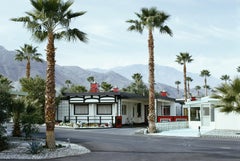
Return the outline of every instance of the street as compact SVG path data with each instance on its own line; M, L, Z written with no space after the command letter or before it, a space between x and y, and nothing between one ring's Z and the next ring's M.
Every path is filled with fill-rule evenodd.
M71 159L74 159L86 161L94 161L92 160L103 161L110 160L119 161L126 160L124 161L139 160L145 161L168 160L190 160L188 161L197 160L240 160L240 141L232 140L221 140L217 139L213 140L212 139L190 138L164 137L157 136L131 135L127 135L121 134L121 131L126 129L100 129L78 130L68 130L56 129L57 132L56 137L63 140L68 137L70 138L72 142L80 144L91 150L91 153L75 157L71 157Z
M117 128L109 129L81 129L77 130L69 129L64 129L56 128L56 140L66 141L67 138L70 138L71 142L74 143L79 144L91 150L91 153L75 156L61 158L51 159L46 159L46 161L67 161L130 161L156 161L160 160L165 161L175 160L182 161L225 161L240 160L240 141L236 139L229 139L221 140L223 139L205 138L197 138L175 137L158 136L140 135L133 135L127 134L128 129L115 129ZM40 135L45 136L44 131ZM135 128L129 128L129 130L133 130Z

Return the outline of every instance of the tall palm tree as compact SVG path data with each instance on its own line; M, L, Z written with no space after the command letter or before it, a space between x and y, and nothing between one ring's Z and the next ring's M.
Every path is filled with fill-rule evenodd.
M175 81L175 85L177 86L177 93L179 96L179 85L182 83L179 81Z
M224 75L222 75L220 79L224 81L225 81L226 84L228 80L229 82L230 80L230 76L226 74Z
M186 77L187 85L188 94L188 98L192 97L191 96L190 87L190 82L194 81L193 80L191 77Z
M208 91L207 93L208 89L207 86L208 88L207 81L207 77L210 77L211 76L210 71L209 71L205 69L201 71L200 76L203 77L204 77L204 86L203 86L205 89L205 95L206 97L208 95Z
M164 33L168 34L172 37L172 32L170 28L166 25L165 26L165 21L170 17L169 15L161 11L157 10L157 8L153 7L151 8L142 8L140 12L141 13L135 13L138 19L136 20L129 20L125 22L130 23L131 23L131 26L127 29L130 31L136 31L140 33L142 33L145 27L148 31L148 40L149 60L149 113L148 117L149 127L149 132L152 133L156 132L155 117L155 108L154 101L155 97L154 90L154 82L155 84L154 77L154 43L153 32L154 28L159 29L160 33Z
M31 63L30 65L31 60L33 60L37 62L43 62L43 60L39 57L43 55L39 53L37 53L37 47L33 47L33 46L28 44L24 44L24 46L19 48L21 49L20 50L18 49L16 50L17 54L15 56L15 60L20 61L26 60L27 61L26 68L26 77L29 78L30 78L30 77Z
M186 74L187 72L186 65L187 63L191 63L193 60L191 55L188 55L190 54L186 52L184 53L180 53L179 55L175 55L177 56L176 61L178 63L181 65L183 65L184 82L184 93L185 103L187 100L187 85L186 76L187 78Z
M43 41L47 40L46 53L47 64L46 75L46 88L45 111L46 133L46 145L48 148L55 149L55 135L54 131L55 123L55 62L55 40L65 39L69 41L74 40L79 40L85 42L87 41L86 34L78 29L70 27L71 20L85 14L85 12L73 12L70 9L74 1L66 0L68 1L58 0L30 0L33 10L26 13L25 17L14 18L11 20L19 22L23 22L25 27L31 31L33 36L36 40Z

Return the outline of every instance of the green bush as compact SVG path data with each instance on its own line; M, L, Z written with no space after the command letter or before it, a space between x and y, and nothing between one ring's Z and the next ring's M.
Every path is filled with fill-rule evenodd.
M5 136L3 135L7 133L6 132L5 128L1 125L0 126L0 143L1 147L0 145L0 151L2 151L8 148L9 144L8 142L8 138Z
M29 123L25 123L27 124L23 124L23 129L22 130L25 135L26 140L27 139L31 139L33 135L39 133L39 129L36 125Z
M1 147L0 145L0 151L2 151L8 148L9 146L8 142L8 138L4 136L0 136L0 143Z
M29 146L28 149L31 154L37 154L42 152L43 148L42 143L39 141L31 141L33 142L29 142Z

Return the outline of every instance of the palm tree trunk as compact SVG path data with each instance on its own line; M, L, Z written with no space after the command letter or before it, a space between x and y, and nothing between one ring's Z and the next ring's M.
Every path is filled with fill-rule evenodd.
M152 31L153 30L149 29L148 50L149 48L149 113L148 117L149 125L149 131L150 133L154 133L156 132L155 117L155 108L154 99L155 101L154 85L155 81L154 83L154 45Z
M27 60L26 71L26 77L29 78L30 78L30 60Z
M186 75L186 65L185 62L183 67L184 77L184 93L185 103L187 100L187 88Z
M204 80L205 88L205 96L207 96L208 95L207 90L207 81L206 76Z
M49 33L48 35L47 54L47 62L46 81L46 86L45 93L46 91L45 100L45 113L46 133L46 146L51 149L54 149L55 147L55 135L54 131L55 123L55 52L54 41L54 37L53 33Z

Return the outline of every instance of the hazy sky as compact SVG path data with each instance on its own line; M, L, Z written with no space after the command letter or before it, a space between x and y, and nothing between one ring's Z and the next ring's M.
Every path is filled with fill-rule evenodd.
M194 60L188 67L188 71L198 73L204 69L208 69L212 75L218 78L224 74L228 74L233 77L237 75L236 67L240 66L240 47L239 43L240 37L240 0L75 0L71 10L76 11L87 11L86 14L73 21L72 26L76 27L82 31L88 34L89 41L87 44L80 42L70 42L62 41L55 44L57 49L56 54L57 64L62 65L75 66L79 66L83 68L102 68L107 69L112 67L129 65L134 64L148 64L147 32L145 31L142 35L136 32L132 32L126 31L130 24L125 21L129 19L136 19L135 12L139 12L142 7L156 7L170 15L170 19L165 23L173 30L173 38L167 35L163 35L156 31L154 32L155 54L155 63L161 65L170 66L182 71L182 67L175 62L176 56L181 52L189 52L192 56ZM32 8L28 0L10 0L1 2L0 11L0 45L4 46L7 50L13 50L17 49L25 43L31 44L39 47L38 51L42 53L45 60L45 52L46 42L39 44L35 42L31 39L31 34L24 28L22 23L12 22L10 18L25 16L25 11L31 11Z

